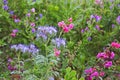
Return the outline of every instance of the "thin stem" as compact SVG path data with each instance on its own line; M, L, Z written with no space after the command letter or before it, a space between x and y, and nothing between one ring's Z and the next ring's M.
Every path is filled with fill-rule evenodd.
M60 38L63 32L63 29L60 33L59 38Z
M19 67L18 68L20 74L20 51L18 54L18 61Z

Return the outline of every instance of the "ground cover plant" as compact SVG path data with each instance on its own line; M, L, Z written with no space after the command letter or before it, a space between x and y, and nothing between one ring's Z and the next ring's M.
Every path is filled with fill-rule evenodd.
M120 0L0 0L0 58L0 80L120 80Z

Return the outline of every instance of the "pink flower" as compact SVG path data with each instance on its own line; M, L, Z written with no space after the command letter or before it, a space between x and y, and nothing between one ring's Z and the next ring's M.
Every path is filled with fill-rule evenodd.
M30 26L34 27L35 25L35 23L33 22L29 24L31 25Z
M102 0L95 0L95 4L98 4L96 5L101 4L102 4Z
M91 76L92 77L98 77L99 75L100 74L96 71L92 73Z
M70 18L67 20L71 23L72 22L72 18Z
M60 27L64 27L66 24L65 25L64 21L60 21L62 22L58 22L58 26Z
M70 24L69 25L69 29L73 29L74 25L72 23Z
M97 58L105 59L110 57L108 55L107 56L105 52L102 52L97 54Z
M112 41L111 46L116 48L120 48L120 44L115 42L113 42Z
M110 55L110 59L113 59L115 56L114 52L111 52Z
M86 69L85 72L87 74L91 74L93 72L93 68L88 68L90 69Z
M15 37L17 35L14 33L9 34L13 37Z
M112 65L112 61L107 61L104 63L104 67L107 68L111 67Z
M54 49L54 54L57 58L60 54L60 50L59 50L55 48Z
M65 33L69 32L69 28L66 26L67 27L63 27L63 30Z
M105 75L105 71L104 73L103 71L98 74L102 77Z
M31 12L35 12L35 8L33 8L32 7Z

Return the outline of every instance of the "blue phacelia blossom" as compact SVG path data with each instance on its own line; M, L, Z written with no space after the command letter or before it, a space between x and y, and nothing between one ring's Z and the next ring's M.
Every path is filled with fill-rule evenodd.
M3 8L4 10L8 10L10 8L6 5L4 5Z
M9 11L9 14L12 15L14 14L14 11Z
M54 38L56 39L52 39L52 44L54 44L57 48L58 46L58 48L62 46L65 47L66 43L66 41L64 39L60 38Z
M92 39L92 37L88 37L88 41L91 41Z
M36 32L38 34L36 35L37 39L40 38L44 38L42 39L47 40L48 37L56 35L57 31L54 27L50 26L45 27L47 26L41 26L39 27L38 28Z
M34 44L27 45L21 44L17 44L19 45L13 45L12 44L11 49L15 49L15 51L21 51L23 53L32 53L33 55L39 52L39 48L38 50Z
M7 0L3 0L4 5L7 5L8 3L8 1Z
M39 14L39 15L41 19L43 15L41 14Z

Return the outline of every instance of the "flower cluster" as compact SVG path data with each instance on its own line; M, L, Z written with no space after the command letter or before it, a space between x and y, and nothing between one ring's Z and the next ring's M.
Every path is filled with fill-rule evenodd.
M11 64L12 61L14 61L10 58L8 58L8 65L7 63L8 70L13 71L17 69L16 67Z
M54 38L56 39L52 39L52 45L53 43L56 47L60 48L61 46L65 47L66 43L64 39L60 38Z
M95 4L99 5L103 4L102 0L95 0Z
M91 15L90 19L91 17L91 19L95 19L96 21L97 22L101 20L103 18L101 16L95 15Z
M58 22L58 26L62 28L65 33L69 32L72 28L73 29L74 26L72 22L72 18L69 18L68 20L69 24L65 24L65 22L64 21Z
M108 68L112 66L112 60L113 60L115 56L114 52L107 51L105 52L98 53L97 58L100 59L104 60L104 64L103 64L105 68Z
M111 45L112 47L116 48L120 48L120 44L116 42L112 42Z
M87 74L86 79L87 80L91 80L95 77L99 77L99 76L103 77L105 73L103 72L98 72L96 68L90 68L85 70L85 74Z
M39 28L38 26L37 32L37 36L36 34L37 39L40 38L44 38L42 39L47 40L48 38L49 37L55 35L56 35L57 31L54 27L50 26L46 27L47 26L40 26Z
M13 37L15 37L18 31L18 29L14 29L10 35Z
M17 45L13 45L12 44L11 49L15 49L17 51L21 51L23 53L28 53L26 52L31 53L33 54L33 55L39 52L39 48L38 50L35 45L31 44L29 45L19 44Z
M7 0L3 0L3 5L4 3L3 9L7 11L9 9L8 5L8 1Z

